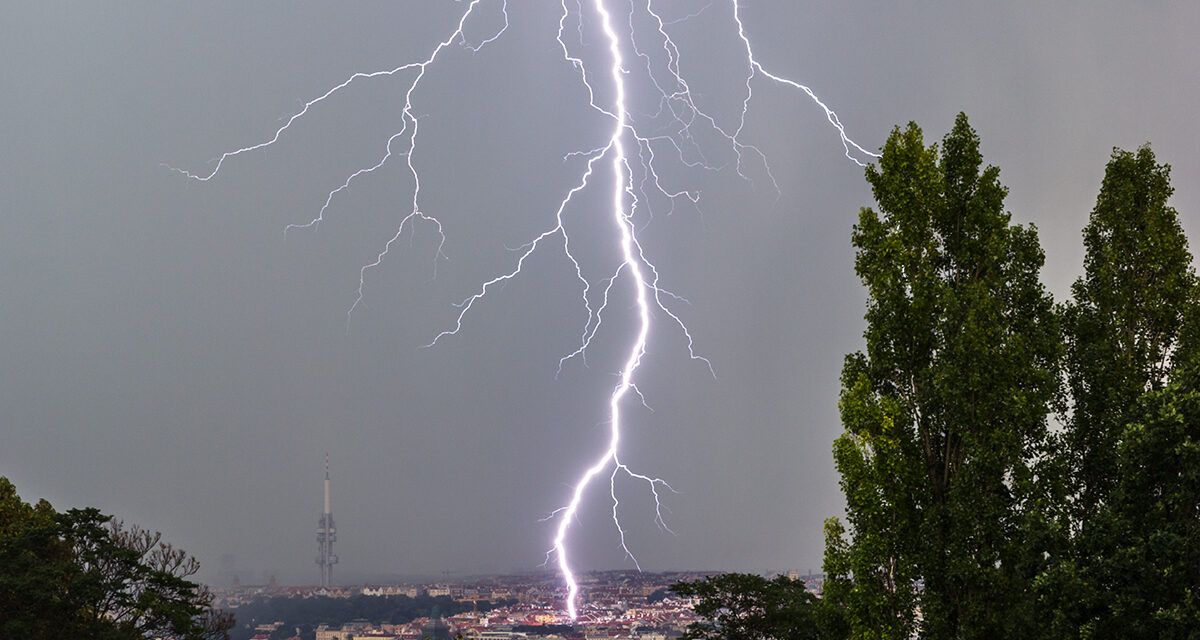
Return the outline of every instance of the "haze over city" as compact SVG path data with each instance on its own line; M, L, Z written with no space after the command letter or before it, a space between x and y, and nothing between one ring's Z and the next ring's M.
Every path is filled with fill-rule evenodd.
M437 237L422 227L367 278L364 299L347 327L361 266L373 260L411 205L411 182L396 164L338 195L319 230L282 231L309 220L350 173L377 160L398 125L405 81L359 82L306 116L271 148L238 156L207 184L185 179L162 165L202 169L222 153L264 140L309 100L353 74L422 59L453 27L462 3L226 3L191 5L136 2L112 6L25 4L8 11L4 153L0 170L0 348L8 365L0 376L0 469L30 501L45 497L58 508L90 505L155 530L201 559L203 579L217 580L225 558L247 581L274 574L282 584L316 583L314 532L321 511L324 454L330 457L340 581L361 581L393 576L525 572L542 564L554 531L543 518L564 504L579 470L606 440L605 409L632 323L616 314L583 361L558 362L577 346L586 319L574 273L560 251L535 254L524 273L480 304L453 338L420 348L455 321L457 303L513 264L512 250L544 229L578 169L562 157L595 146L607 133L555 39L559 10L553 3L511 3L509 31L478 54L455 48L413 96L421 128L422 206L444 223L448 261L436 259ZM630 409L622 459L671 483L663 532L643 485L619 484L628 543L645 569L819 570L823 520L843 510L830 449L838 424L838 374L844 355L861 347L865 295L854 274L850 229L871 192L820 109L805 94L759 79L742 136L765 154L780 189L761 170L677 173L703 192L699 206L659 211L639 232L667 288L691 301L676 308L716 373L688 357L684 337L667 323L658 323L637 383L651 410ZM1173 164L1174 205L1190 238L1200 231L1195 25L1200 9L1184 2L1131 9L1125 3L879 6L868 2L805 4L768 0L741 3L746 33L767 68L813 88L862 146L875 151L893 127L914 120L938 141L962 110L980 134L985 162L999 166L1015 221L1036 223L1048 259L1042 278L1060 300L1082 268L1080 236L1112 148L1152 143L1159 161ZM677 1L659 3L681 52L680 68L701 104L721 122L735 122L745 94L744 54L727 4ZM626 568L602 482L593 489L573 531L574 556L582 568Z

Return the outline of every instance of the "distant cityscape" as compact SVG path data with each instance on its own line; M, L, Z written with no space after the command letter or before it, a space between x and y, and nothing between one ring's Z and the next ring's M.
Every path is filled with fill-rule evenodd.
M653 573L622 570L584 573L579 578L581 589L578 619L571 621L564 606L567 590L560 577L547 573L477 577L454 581L444 580L423 584L372 584L353 586L279 586L273 579L268 585L243 585L236 582L231 586L214 589L216 607L235 610L263 598L350 598L358 596L446 597L457 603L508 603L493 609L466 611L433 619L422 617L400 625L377 620L360 620L336 626L320 625L315 630L317 640L419 640L428 637L498 640L518 640L526 638L597 640L666 640L679 637L696 618L691 599L678 597L667 590L678 581L690 581L721 573L698 571ZM824 575L787 571L789 577L803 580L809 591L819 596ZM267 640L282 623L278 621L256 621L252 639Z
M454 603L471 603L471 610L433 617L420 617L399 625L380 620L356 620L350 623L317 625L315 640L414 640L463 637L491 640L516 640L533 637L579 640L665 640L679 637L696 618L693 599L676 596L668 589L679 581L692 581L723 573L718 571L696 571L651 573L627 570L587 572L579 576L578 617L572 621L565 606L568 590L560 575L548 572L466 578L452 581L447 574L439 581L338 586L333 583L332 568L339 561L332 549L337 536L331 508L330 464L326 453L323 504L316 531L318 582L310 586L280 586L273 575L263 585L242 584L235 572L228 584L214 588L214 606L234 611L271 597L292 599L374 597L445 598ZM253 625L251 640L268 640L287 636L279 633L283 620L242 620L238 623ZM786 571L788 578L802 579L810 592L820 596L824 575ZM232 570L232 556L224 558L226 578Z

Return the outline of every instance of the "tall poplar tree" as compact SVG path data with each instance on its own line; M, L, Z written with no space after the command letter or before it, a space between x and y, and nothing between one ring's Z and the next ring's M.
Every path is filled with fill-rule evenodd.
M1086 274L1073 285L1073 301L1064 308L1067 371L1071 403L1063 435L1062 457L1069 470L1071 557L1046 578L1062 637L1187 637L1200 627L1200 371L1200 300L1191 255L1176 212L1167 202L1172 193L1169 165L1159 165L1148 145L1134 152L1115 150L1107 166L1097 202L1084 233Z
M1169 183L1169 166L1157 164L1148 145L1133 153L1114 149L1089 224L1084 228L1085 275L1072 286L1073 302L1066 306L1064 320L1067 349L1067 378L1073 407L1067 421L1066 438L1078 491L1075 507L1076 517L1084 522L1106 503L1116 478L1116 446L1128 416L1143 393L1166 386L1189 301L1194 295L1195 279L1185 237L1174 209L1166 204L1173 191Z
M834 443L835 460L847 500L846 536L838 536L839 522L827 524L827 569L832 594L845 604L854 638L909 638L915 629L926 638L996 638L1015 632L1014 617L1027 610L1026 587L1031 577L1028 515L1034 508L1035 462L1046 444L1048 407L1055 394L1060 339L1052 302L1038 279L1044 258L1034 229L1012 224L1002 205L1006 193L995 167L983 168L978 137L961 113L941 147L926 146L916 124L892 131L876 167L866 169L879 209L863 208L853 234L857 272L868 290L866 352L848 355L843 371L840 408L846 432Z

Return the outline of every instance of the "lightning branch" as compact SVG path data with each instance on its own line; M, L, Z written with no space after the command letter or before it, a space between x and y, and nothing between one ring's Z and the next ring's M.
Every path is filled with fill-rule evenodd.
M609 134L594 147L567 155L586 159L574 183L566 186L546 229L517 249L511 269L485 281L460 304L451 325L436 333L426 348L459 334L476 303L521 274L529 257L552 240L558 240L573 269L587 316L576 348L559 359L558 372L572 359L584 361L603 323L616 282L626 282L632 290L631 304L637 315L608 404L608 443L576 477L567 503L547 516L554 524L554 536L546 560L555 562L568 590L564 608L571 619L577 618L579 588L572 565L569 538L588 489L598 478L607 477L612 518L621 550L640 569L621 522L616 487L620 477L642 483L655 501L654 522L669 532L663 514L662 493L674 491L666 481L633 470L620 460L624 411L631 399L646 404L635 382L655 319L665 320L685 337L689 356L713 373L712 363L697 352L693 336L675 308L687 300L659 285L659 271L638 240L638 216L649 217L651 197L667 202L672 210L679 202L698 204L700 190L672 185L659 170L663 163L712 172L731 170L744 180L751 163L763 171L776 191L779 186L761 149L742 139L755 87L768 83L801 92L819 108L836 133L846 158L861 166L878 156L851 140L837 114L807 86L768 70L756 57L737 0L720 2L745 56L739 114L729 123L704 110L685 77L680 49L670 35L673 27L719 7L691 3L673 19L653 0L560 0L557 38L563 62L571 68L589 97L587 106L609 121ZM207 173L170 167L190 179L207 182L215 178L229 160L270 147L307 114L353 83L387 80L403 83L404 95L399 128L386 141L382 155L351 173L330 192L311 220L288 225L284 231L317 230L336 198L356 181L391 162L401 162L413 185L410 207L373 260L360 268L355 300L347 310L347 324L364 299L370 271L382 264L401 236L419 225L430 228L437 244L435 263L443 258L446 239L440 219L422 209L419 120L413 109L423 81L450 49L481 53L510 29L508 0L457 0L464 6L452 30L421 59L380 70L357 72L307 102L265 140L221 154ZM585 197L605 202L611 231L609 236L580 238L568 232L568 217ZM620 256L616 266L594 282L572 248L582 242L611 244ZM655 112L635 115L628 105L631 77L641 79L640 88L658 104ZM702 140L715 138L733 152L732 167L710 163ZM486 37L473 42L465 35L467 25L491 20ZM591 52L590 39L598 37L600 53ZM496 8L489 16L479 9L485 4ZM607 193L600 189L597 184L612 185Z

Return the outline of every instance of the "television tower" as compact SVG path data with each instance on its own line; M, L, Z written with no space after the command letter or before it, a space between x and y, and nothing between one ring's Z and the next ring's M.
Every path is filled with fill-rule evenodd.
M320 586L324 588L331 586L332 566L338 562L337 556L333 554L333 544L336 540L336 528L332 517L330 503L330 483L328 454L326 452L325 461L324 500L324 509L318 523L317 537L319 552L316 562L320 568Z

